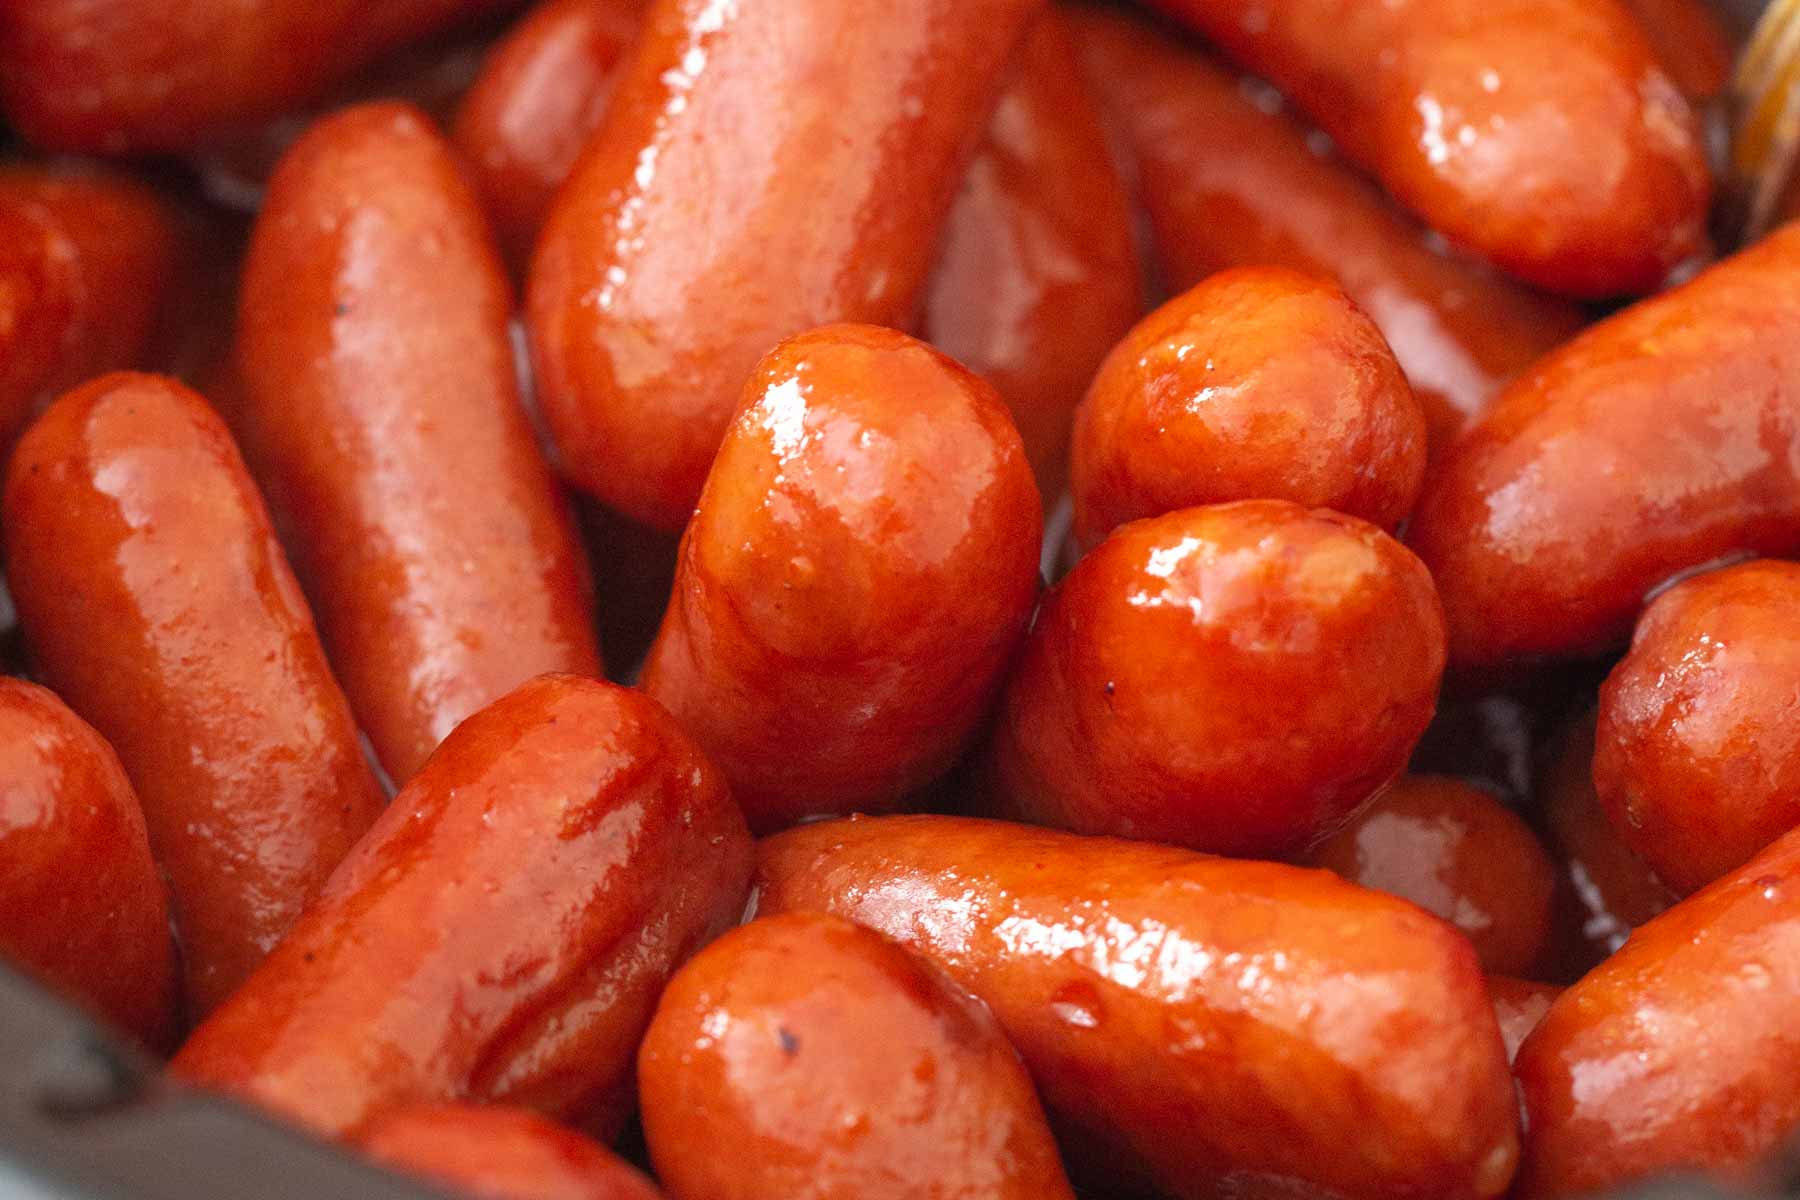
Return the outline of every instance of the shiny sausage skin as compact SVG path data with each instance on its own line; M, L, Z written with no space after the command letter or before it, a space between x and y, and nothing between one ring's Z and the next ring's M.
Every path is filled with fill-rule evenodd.
M1392 531L1413 508L1426 464L1426 418L1377 326L1332 282L1279 267L1224 270L1161 306L1132 329L1103 362L1076 415L1072 460L1073 537L1089 549L1120 524L1198 505L1248 499L1280 499L1337 510Z
M1104 357L1142 311L1142 286L1133 243L1131 202L1110 154L1093 98L1083 79L1063 12L1052 8L1036 21L1015 59L1007 85L949 218L941 252L925 300L922 337L990 381L1009 406L1048 506L1063 492L1073 410Z
M1722 25L1718 11L1703 0L1622 0L1625 8L1633 14L1668 75L1696 105L1721 95L1730 80L1734 54L1731 39Z
M1073 1200L1054 1142L1028 1075L988 1009L927 962L876 933L831 914L796 912L754 921L723 936L675 975L665 991L640 1051L638 1075L646 1138L658 1176L672 1196L686 1200Z
M546 672L600 675L587 565L567 507L521 405L507 324L512 296L477 205L449 149L420 110L397 103L374 103L345 110L316 124L281 161L252 237L240 300L237 369L245 393L235 423L280 520L346 692L387 773L403 784L458 722L525 680Z
M521 686L460 725L395 800L268 961L182 1048L171 1068L186 1081L237 1095L317 1131L338 1135L396 1107L465 1098L517 1104L611 1129L629 1106L633 1055L661 987L676 965L740 915L753 849L723 781L661 707L636 692L571 676L545 676Z
M173 1034L177 985L165 887L152 860L142 809L112 748L51 692L19 679L0 679L0 876L0 955L27 969L158 1050Z
M1308 110L1351 159L1368 168L1393 196L1450 239L1532 285L1593 299L1652 291L1675 266L1703 248L1710 187L1703 137L1690 107L1660 65L1636 21L1611 0L1158 0L1155 5L1198 29L1234 59L1275 84Z
M153 850L170 883L170 899L182 945L190 1010L204 1015L251 973L382 808L383 796L362 755L348 704L332 676L304 600L277 542L260 498L224 425L199 395L161 376L121 373L97 379L62 396L22 439L7 474L3 512L8 578L33 660L45 682L114 746L142 802Z
M1019 438L993 388L944 356L902 333L868 326L834 325L790 338L756 367L683 539L671 604L644 668L642 687L671 710L725 773L753 828L771 832L805 816L891 806L950 767L990 708L1036 599L1042 520L1039 497Z
M1800 225L1790 225L1677 288L1619 312L1545 358L1506 390L1483 421L1450 449L1430 474L1408 540L1432 569L1447 612L1453 665L1489 669L1532 656L1575 656L1604 649L1622 640L1648 592L1677 572L1743 551L1779 554L1800 548Z
M1800 1076L1792 1068L1800 1049L1800 1013L1788 1000L1800 985L1800 830L1786 835L1759 856L1635 931L1622 948L1563 994L1519 1051L1515 1067L1529 1111L1528 1131L1516 1194L1522 1200L1589 1195L1678 1168L1731 1168L1751 1164L1783 1143L1800 1122Z
M1398 542L1363 521L1282 501L1248 501L1180 511L1120 527L1045 597L1006 692L994 752L995 803L1004 814L1082 832L1143 838L1247 857L1276 857L1301 851L1334 829L1401 770L1433 712L1444 659L1441 614L1425 569Z
M1483 409L1501 385L1581 327L1583 315L1572 306L1525 290L1472 263L1430 249L1427 235L1333 154L1318 152L1305 128L1283 113L1266 87L1253 97L1246 85L1199 53L1124 15L1076 11L1077 27L1091 82L1133 161L1163 275L1171 289L1184 290L1229 267L1276 265L1334 278L1380 327L1425 408L1436 446L1448 440Z
M1549 934L1555 872L1549 856L1525 823L1484 790L1448 777L1405 775L1310 856L1311 864L1334 871L1347 880L1408 899L1459 928L1473 944L1485 971L1517 975L1529 971L1543 953Z
M399 1109L369 1122L355 1137L361 1152L382 1165L426 1180L474 1200L657 1200L660 1193L641 1172L604 1146L528 1110L494 1105L448 1103Z
M1602 687L1593 773L1597 795L1619 835L1674 891L1687 895L1744 863L1800 820L1800 563L1764 561L1730 567L1684 581L1652 601L1639 621L1631 649Z
M1554 985L1489 974L1487 983L1509 1059L1516 1059L1519 1047L1540 1022L1563 989Z
M572 169L593 130L599 125L648 0L542 0L491 49L476 80L457 109L452 136L469 166L479 196L498 237L511 259L525 261L557 189Z
M515 0L236 0L228 12L189 0L27 0L11 5L0 24L0 107L26 140L44 148L89 153L180 151L269 117L326 92L332 85L398 47L466 19L510 8Z
M778 340L831 320L905 327L913 318L952 202L999 90L1005 65L1043 0L785 0L778 4L721 5L710 0L653 0L604 120L551 209L531 268L528 319L541 402L569 478L630 517L673 530L687 521L746 376Z
M0 445L7 445L41 405L48 403L58 392L105 371L139 365L177 265L179 236L171 212L149 189L125 177L100 171L23 165L0 165Z
M1207 858L1184 850L961 818L922 816L853 819L800 827L763 843L758 874L759 912L828 911L871 927L937 962L991 1008L1030 1069L1048 1108L1151 1167L1162 1191L1189 1200L1261 1178L1309 1184L1347 1198L1495 1196L1508 1184L1517 1147L1517 1105L1493 1011L1473 952L1460 934L1412 905L1316 871L1275 864Z

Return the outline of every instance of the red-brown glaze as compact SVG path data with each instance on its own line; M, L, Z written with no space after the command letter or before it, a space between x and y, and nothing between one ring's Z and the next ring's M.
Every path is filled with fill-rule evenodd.
M1105 358L1076 416L1071 471L1075 540L1085 550L1123 523L1198 505L1249 499L1281 499L1338 510L1392 531L1410 512L1421 485L1426 459L1426 420L1379 329L1332 281L1278 267L1224 270L1166 303L1139 323Z
M459 726L399 795L263 967L191 1037L172 1064L177 1076L237 1095L317 1131L340 1134L399 1106L468 1098L518 1104L610 1129L629 1107L633 1055L660 990L675 966L740 915L753 849L723 781L661 707L636 692L571 676L544 676L515 690Z
M1007 62L1043 0L784 0L779 4L727 5L708 0L654 0L598 131L552 207L531 268L528 321L541 401L569 477L608 504L646 523L676 530L688 519L746 377L776 341L825 322L843 320L903 327L914 317L947 215L998 92Z
M445 735L467 716L534 675L550 672L600 675L587 566L565 501L540 451L520 398L508 324L512 296L479 209L449 149L419 110L398 103L373 103L343 111L316 124L285 156L273 179L251 243L240 302L237 368L244 394L235 422L283 528L346 692L384 767L398 783L410 778Z
M0 107L26 140L47 148L95 153L181 150L255 123L322 94L352 73L400 46L466 19L507 9L517 0L236 0L228 12L189 0L34 0L10 6L0 27Z
M1072 414L1101 360L1142 311L1142 287L1133 244L1130 199L1114 165L1063 14L1054 8L1036 22L1020 50L981 149L969 169L945 230L943 248L925 298L923 337L990 381L1009 406L1048 505L1060 497L1066 478Z
M1562 994L1520 1050L1514 1067L1528 1108L1528 1131L1516 1194L1522 1200L1591 1195L1679 1167L1728 1169L1752 1164L1784 1143L1800 1123L1800 1074L1792 1069L1800 1048L1800 1010L1786 1000L1800 990L1800 837L1800 830L1786 835L1761 855L1638 929L1619 951Z
M1702 0L1621 0L1639 24L1662 65L1674 82L1695 104L1715 98L1724 91L1732 71L1734 53L1732 42L1721 22L1718 9Z
M1426 234L1330 151L1314 145L1306 129L1283 112L1268 88L1238 80L1203 55L1119 14L1077 11L1078 30L1091 81L1135 163L1139 190L1167 284L1178 291L1228 267L1278 265L1335 279L1380 327L1427 412L1435 446L1450 439L1517 373L1575 332L1584 320L1578 309L1515 285L1474 264L1433 250Z
M0 446L7 446L33 414L62 390L102 372L139 365L176 266L179 236L170 212L149 189L125 177L89 169L0 164Z
M142 809L111 746L49 691L16 678L0 680L0 953L154 1047L161 1049L173 1033L176 971L165 890L152 859Z
M1040 501L1020 440L993 389L945 356L902 333L868 326L833 325L783 341L756 367L684 537L671 606L643 671L643 688L669 708L725 773L753 828L766 832L812 815L892 806L949 767L987 713L1036 599L1042 521Z
M671 979L640 1049L638 1075L646 1138L657 1174L673 1197L715 1200L1073 1200L1057 1151L1026 1070L988 1009L929 963L874 932L827 913L797 912L756 920L711 944Z
M1487 984L1509 1060L1516 1059L1519 1047L1540 1022L1563 989L1554 985L1489 974Z
M1308 110L1351 159L1367 167L1393 196L1450 239L1532 284L1569 295L1595 298L1652 291L1677 264L1704 248L1710 184L1702 135L1693 113L1628 12L1612 0L1156 0L1157 6L1195 27L1245 67L1268 79Z
M103 377L64 395L22 438L7 475L3 515L9 581L32 657L44 681L114 746L141 800L153 850L168 879L192 1012L203 1015L252 972L381 809L383 797L362 755L355 726L258 494L225 427L200 396L162 377L123 373Z
M1800 225L1792 225L1711 268L1686 285L1627 308L1548 356L1507 390L1487 416L1433 466L1408 537L1436 578L1449 622L1452 662L1465 667L1494 667L1528 656L1574 656L1622 641L1648 592L1674 574L1738 552L1779 554L1800 548Z
M1602 688L1593 774L1597 796L1621 838L1678 894L1689 894L1744 863L1800 820L1800 563L1764 561L1730 567L1682 582L1659 596L1640 618L1630 653L1615 668Z
M1144 838L1248 857L1275 857L1303 850L1339 825L1401 769L1432 714L1444 660L1441 617L1428 574L1398 542L1363 521L1282 501L1249 501L1180 511L1120 527L1046 597L1006 693L995 751L995 782L1002 812L1081 832Z
M525 261L553 198L605 113L607 102L648 0L542 0L491 49L477 78L457 109L452 137L468 163L481 201L504 248L514 261Z
M764 842L758 879L760 912L829 911L875 929L935 961L991 1008L1029 1067L1048 1108L1118 1147L1121 1163L1146 1163L1168 1195L1197 1200L1252 1174L1309 1183L1350 1199L1488 1197L1505 1190L1515 1157L1517 1106L1495 1017L1472 949L1452 928L1411 905L1320 872L1275 864L1214 859L1178 849L965 819L923 816L855 819L805 826Z
M528 1110L503 1106L447 1103L403 1108L378 1117L360 1130L356 1140L362 1152L376 1162L476 1200L657 1200L661 1193L641 1172L604 1146Z

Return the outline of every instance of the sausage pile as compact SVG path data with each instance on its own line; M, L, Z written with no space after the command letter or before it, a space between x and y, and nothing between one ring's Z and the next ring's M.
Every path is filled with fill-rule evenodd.
M0 10L0 524L10 608L0 635L0 953L164 1058L172 1081L234 1097L376 1163L488 1200L1549 1200L1697 1169L1752 1180L1800 1129L1800 588L1800 404L1800 221L1730 254L1714 244L1707 138L1734 51L1702 0L536 0L26 0Z

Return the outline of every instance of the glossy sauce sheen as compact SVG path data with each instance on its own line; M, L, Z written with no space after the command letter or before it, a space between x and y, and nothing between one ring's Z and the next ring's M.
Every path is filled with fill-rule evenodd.
M1515 1067L1529 1110L1529 1132L1516 1195L1522 1200L1587 1195L1676 1168L1727 1168L1750 1165L1782 1145L1800 1122L1800 1077L1792 1068L1800 1049L1800 1011L1783 1000L1800 988L1800 832L1790 832L1752 861L1638 929L1623 948L1563 994L1520 1050Z
M349 707L330 672L307 607L228 431L201 397L168 379L115 373L65 394L22 438L7 475L3 510L8 580L34 662L45 681L114 746L143 804L153 850L168 878L192 1011L208 1012L256 967L381 809L383 795L364 761Z
M176 266L179 237L170 213L150 190L127 178L106 173L21 165L0 165L0 445L7 445L30 417L59 391L100 372L139 365Z
M1624 7L1634 15L1667 73L1695 104L1713 99L1725 90L1732 72L1734 51L1730 36L1721 23L1719 9L1703 0L1623 0Z
M1578 330L1584 318L1574 306L1527 291L1468 261L1433 250L1427 234L1293 120L1266 86L1239 80L1200 53L1116 13L1077 11L1080 48L1092 83L1136 168L1139 195L1153 232L1159 264L1168 286L1181 291L1229 267L1278 265L1335 279L1380 327L1426 411L1435 447L1451 439L1518 372Z
M1405 775L1315 852L1310 861L1351 881L1408 899L1461 929L1474 946L1485 970L1503 974L1525 974L1537 963L1548 938L1555 873L1548 855L1524 822L1480 788L1444 777Z
M677 973L660 1002L639 1056L640 1095L652 1161L671 1196L703 1200L1073 1200L1057 1151L1025 1068L986 1007L928 963L880 935L835 916L804 912L764 918L725 935Z
M389 51L465 19L510 8L516 0L234 0L228 12L189 0L35 0L12 6L0 31L0 103L14 126L32 143L50 149L96 153L182 150L271 116L314 97Z
M1453 664L1485 668L1530 656L1573 656L1602 650L1622 640L1648 592L1677 572L1745 551L1781 554L1800 548L1800 225L1786 227L1680 287L1626 309L1551 354L1509 388L1483 422L1453 447L1429 478L1408 537L1437 580L1449 623Z
M422 112L398 103L352 107L318 123L283 157L252 238L240 302L237 366L245 395L237 420L251 462L265 480L346 691L388 774L404 783L459 721L528 678L548 671L600 675L586 562L564 499L540 452L520 398L507 324L512 297L476 203L451 153Z
M173 1032L177 986L166 894L152 859L142 810L112 747L50 692L20 679L0 679L0 953L152 1046L161 1049Z
M1250 857L1273 857L1303 850L1337 826L1400 771L1433 712L1444 659L1441 617L1428 574L1399 543L1366 522L1281 501L1248 501L1174 512L1120 527L1046 596L1006 693L993 757L1001 812L1081 832L1144 838Z
M1072 483L1075 538L1086 549L1124 522L1203 504L1249 499L1282 499L1343 512L1391 530L1412 510L1426 465L1425 417L1391 351L1375 325L1333 282L1276 267L1224 270L1165 304L1133 328L1104 361L1075 418Z
M1370 169L1394 197L1452 240L1532 284L1567 294L1594 298L1654 290L1674 265L1703 248L1710 187L1703 138L1684 97L1663 71L1639 26L1612 0L1159 0L1158 7L1194 26L1247 68L1267 78L1310 112L1350 158Z
M947 358L901 332L838 324L800 335L774 348L752 375L684 538L670 608L643 672L643 688L667 706L725 772L754 829L774 830L805 816L890 806L949 767L990 707L1036 599L1042 521L1039 497L1017 433L992 388Z
M1346 1197L1494 1197L1507 1187L1517 1146L1517 1107L1498 1029L1474 954L1460 934L1408 903L1311 871L1276 864L1214 859L1177 849L948 817L856 818L802 827L763 843L758 878L759 912L828 911L868 926L931 958L990 1007L1028 1065L1049 1109L1116 1148L1116 1161L1146 1163L1167 1195L1196 1200L1259 1181L1304 1182Z
M450 1189L454 1194L478 1200L657 1200L660 1192L641 1172L602 1145L530 1111L511 1107L453 1103L403 1108L373 1120L355 1138L363 1153L380 1164Z
M1541 1021L1563 989L1554 985L1490 974L1487 981L1509 1060L1516 1058L1520 1046Z
M777 340L835 319L903 327L913 320L949 209L999 91L1005 65L1042 0L784 0L779 4L723 4L713 0L652 0L635 51L593 140L553 206L531 267L529 322L541 400L568 475L580 486L636 519L674 530L687 520L746 376Z
M1616 666L1602 690L1593 774L1597 794L1619 834L1668 885L1684 895L1736 868L1800 821L1800 563L1770 561L1737 565L1690 579L1659 595L1640 619L1630 653Z
M460 725L395 800L267 963L188 1041L172 1066L188 1082L238 1095L319 1132L338 1134L402 1105L470 1098L520 1104L613 1131L629 1105L632 1057L662 985L676 965L737 917L742 907L753 850L722 780L659 705L630 690L569 676L546 676L524 685Z
M922 337L989 380L1009 406L1048 505L1056 501L1065 484L1072 412L1102 359L1142 310L1141 283L1133 245L1129 196L1111 158L1090 90L1083 81L1063 11L1053 8L1038 19L1020 49L990 126L953 207L925 302Z

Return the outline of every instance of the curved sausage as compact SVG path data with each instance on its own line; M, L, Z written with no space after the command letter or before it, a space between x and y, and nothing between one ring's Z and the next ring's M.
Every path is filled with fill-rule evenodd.
M1696 105L1717 98L1728 85L1733 67L1734 47L1717 9L1701 0L1622 0L1625 8L1633 14L1668 75Z
M801 827L764 842L758 872L759 912L826 911L855 920L930 958L988 1005L1022 1055L1051 1111L1117 1147L1121 1161L1148 1163L1163 1193L1192 1200L1259 1179L1311 1185L1347 1198L1496 1196L1506 1188L1517 1149L1517 1105L1493 1011L1473 951L1456 931L1410 904L1320 873L1277 864L1216 859L1170 848L957 817L856 818Z
M639 1084L646 1138L656 1171L673 1196L712 1200L1074 1200L1027 1072L988 1009L930 964L883 937L836 916L799 912L759 919L723 936L677 973L666 988L639 1054Z
M770 352L752 376L683 540L671 606L644 668L642 686L679 719L725 773L753 828L770 831L809 815L891 806L950 767L990 708L1036 598L1042 519L1039 499L1021 443L993 389L949 359L903 333L867 326L835 325L790 338Z
M168 879L192 1012L205 1014L252 972L381 809L383 796L363 757L350 710L327 665L308 609L272 531L262 502L224 425L199 395L161 377L121 373L100 378L62 396L21 440L7 473L3 510L8 578L33 660L47 683L114 746L142 802L153 850Z
M1640 617L1631 650L1609 676L1601 692L1593 776L1597 794L1620 837L1676 892L1687 895L1738 866L1800 822L1800 645L1800 563L1765 561L1730 567L1685 581L1660 595Z
M1614 0L1402 0L1386 3L1346 3L1342 0L1157 0L1158 7L1192 25L1244 66L1267 78L1307 109L1350 158L1370 170L1395 198L1449 238L1531 284L1576 296L1594 298L1653 291L1673 267L1703 248L1710 184L1701 129L1683 96L1663 71L1639 26Z
M1379 529L1355 519L1282 501L1246 501L1180 511L1121 527L1079 564L1044 600L1005 694L994 753L995 801L1003 813L1073 830L1158 840L1247 857L1275 857L1303 850L1334 829L1401 770L1434 710L1444 657L1441 617L1428 575L1408 551Z
M1249 499L1280 499L1337 510L1392 531L1412 509L1427 463L1425 417L1388 345L1372 321L1330 281L1271 266L1223 271L1166 303L1134 327L1106 358L1076 415L1072 459L1073 532L1078 545L1088 550L1119 524L1198 505Z
M1515 374L1576 332L1584 318L1575 307L1528 291L1466 260L1433 250L1429 235L1393 208L1381 194L1281 110L1279 100L1143 24L1113 13L1076 11L1080 48L1093 85L1137 170L1139 196L1148 216L1162 273L1173 290L1188 288L1229 267L1277 265L1335 279L1379 326L1427 413L1434 447L1450 441Z
M1509 1059L1516 1059L1519 1048L1540 1022L1563 989L1554 985L1489 974L1487 983Z
M746 376L777 340L837 319L903 327L915 314L945 219L1000 86L1004 66L1042 0L787 0L777 5L721 5L708 0L654 0L601 127L553 205L531 267L528 320L542 406L571 480L631 517L674 530L688 519Z
M235 421L282 525L346 692L389 776L404 783L457 723L528 678L548 672L600 675L587 566L567 505L541 453L520 398L507 324L512 298L477 205L449 149L420 111L401 103L375 103L344 110L318 123L282 158L251 240L240 297L237 369L243 390Z
M0 802L0 952L156 1048L161 1049L173 1033L177 980L166 893L151 856L143 812L113 749L51 692L19 679L0 679L0 779L4 779L4 802Z
M1452 924L1468 936L1487 972L1517 975L1533 969L1549 938L1555 871L1547 853L1524 822L1483 789L1446 777L1405 775L1309 857L1312 864L1335 872L1347 880L1408 899Z
M405 788L262 968L194 1033L171 1066L186 1081L235 1094L316 1131L338 1135L399 1106L467 1098L517 1104L611 1129L629 1106L632 1057L662 985L677 965L740 914L753 848L722 780L660 706L632 690L570 676L545 676L527 683L461 724Z
M528 1110L490 1105L449 1103L403 1108L374 1119L357 1132L359 1150L378 1163L445 1187L472 1200L657 1200L660 1193L641 1172L603 1146Z
M1675 573L1744 551L1778 554L1800 548L1800 225L1792 225L1709 269L1684 286L1636 304L1591 328L1547 357L1508 389L1483 421L1450 449L1430 474L1408 539L1432 570L1446 609L1454 665L1493 668L1524 657L1572 657L1606 649L1623 639L1648 592Z
M1619 951L1562 994L1519 1051L1515 1068L1528 1108L1528 1131L1516 1194L1522 1200L1594 1194L1655 1174L1687 1168L1731 1168L1753 1164L1800 1128L1800 1076L1791 1067L1800 1048L1800 1012L1784 1000L1800 987L1800 832L1790 832L1758 857L1639 928Z

